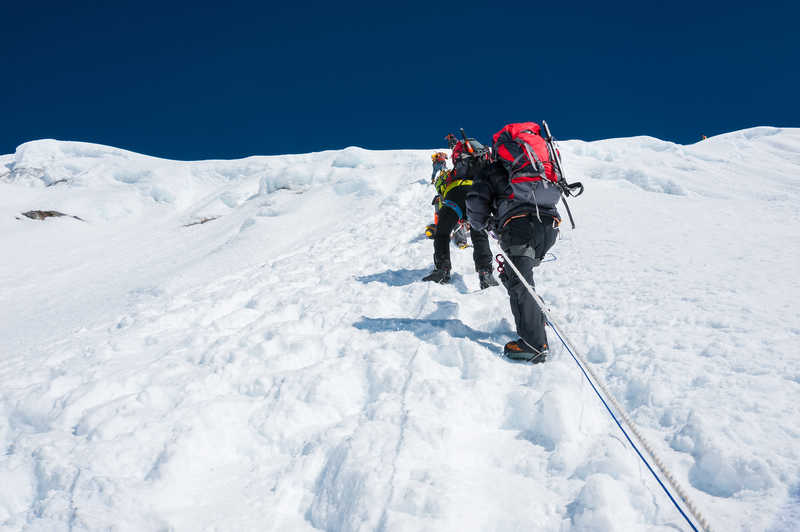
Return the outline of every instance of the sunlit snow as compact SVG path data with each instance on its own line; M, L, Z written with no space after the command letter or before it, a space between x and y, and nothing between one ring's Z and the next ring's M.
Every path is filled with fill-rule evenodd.
M173 162L95 144L44 140L26 143L0 161L0 530L25 530L528 531L675 531L689 528L619 433L572 360L550 333L553 360L538 366L511 363L499 357L504 342L516 338L504 288L479 291L470 250L452 249L454 276L450 286L419 282L432 266L432 244L421 233L432 220L429 150L369 151L353 147L338 151L225 161ZM646 137L560 143L567 177L585 183L586 193L570 202L578 229L565 229L552 251L558 258L536 270L537 289L572 340L628 412L716 531L791 531L800 527L800 130L762 127L722 135L686 147ZM80 218L27 219L21 212L50 209Z

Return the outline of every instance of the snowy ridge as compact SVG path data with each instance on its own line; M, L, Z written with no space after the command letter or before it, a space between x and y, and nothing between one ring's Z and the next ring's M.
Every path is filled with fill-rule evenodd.
M84 213L89 217L107 219L112 215L127 216L141 211L132 207L135 199L144 200L145 206L154 202L196 215L207 213L215 215L224 214L237 207L256 192L263 195L279 190L305 190L315 185L353 183L360 189L359 182L367 177L367 172L391 163L391 159L375 156L357 147L315 154L248 158L232 161L181 162L154 158L119 149L87 143L44 140L21 144L13 158L6 156L5 173L0 166L0 180L30 187L48 187L62 185L66 188L91 188L93 192L100 191L107 195L114 194L115 201L123 201L127 208ZM253 181L260 182L260 188L253 190Z
M496 355L514 331L502 288L480 292L469 252L452 249L455 276L449 287L417 282L431 267L432 245L419 234L431 218L430 150L374 152L356 148L312 154L196 162L168 161L83 142L34 141L0 158L0 450L0 530L212 530L674 530L686 527L608 419L568 355L551 338L554 360L534 367L506 362ZM560 143L566 172L585 183L587 194L571 203L579 229L565 232L553 250L559 259L538 269L537 290L716 530L795 530L800 519L800 326L798 309L800 129L753 128L682 146L647 137ZM29 209L53 209L86 219L14 219Z

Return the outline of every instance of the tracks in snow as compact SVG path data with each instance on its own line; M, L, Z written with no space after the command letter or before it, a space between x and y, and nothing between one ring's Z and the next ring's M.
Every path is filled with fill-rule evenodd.
M641 477L636 458L620 442L569 360L559 356L541 367L506 364L492 350L513 334L505 295L499 287L477 297L460 293L478 285L469 251L452 250L457 282L447 287L417 282L430 264L431 243L417 237L428 218L425 187L411 187L366 214L358 227L334 229L285 256L177 294L165 286L137 294L127 314L44 349L39 368L24 375L3 406L21 432L8 456L24 471L48 485L25 520L63 518L77 527L103 524L103 512L121 514L120 500L137 501L148 510L131 518L131 526L194 528L215 523L237 529L269 521L277 529L386 530L431 528L449 530L666 528L677 522ZM542 296L558 310L570 334L599 368L647 434L697 489L722 498L743 489L763 489L773 482L769 468L752 455L725 455L708 420L690 410L698 376L676 374L669 366L703 346L701 333L671 347L656 299L677 272L650 272L651 286L636 276L609 281L608 263L627 259L632 270L638 261L612 242L625 240L614 234L606 240L559 243L560 262L536 272ZM705 320L716 343L705 346L709 357L751 382L751 368L725 362L720 329L747 335L747 324ZM699 313L675 319L674 326L690 328L702 319ZM118 498L96 502L98 485L119 494ZM683 395L663 392L663 382L673 382ZM710 459L722 454L721 477ZM71 515L60 513L66 499Z

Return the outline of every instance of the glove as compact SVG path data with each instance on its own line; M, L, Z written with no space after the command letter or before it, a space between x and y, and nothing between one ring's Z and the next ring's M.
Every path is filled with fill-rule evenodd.
M440 200L440 196L438 195L436 195L431 202L431 205L433 205L437 204Z

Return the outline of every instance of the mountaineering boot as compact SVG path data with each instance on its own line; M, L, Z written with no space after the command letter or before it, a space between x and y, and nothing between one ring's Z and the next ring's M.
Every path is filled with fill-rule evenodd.
M430 224L426 226L424 233L427 238L432 239L434 238L436 230L436 224Z
M437 268L421 280L425 281L429 281L444 284L448 283L450 280L450 269Z
M539 349L533 348L520 338L519 340L508 342L504 348L504 355L510 359L515 360L520 360L535 363L541 363L546 361L549 351L546 344Z
M494 286L498 286L499 284L497 280L494 277L491 270L486 270L478 272L481 290Z
M467 226L463 223L459 223L456 229L453 234L453 238L456 244L459 249L464 249L469 247L468 235L468 231Z

